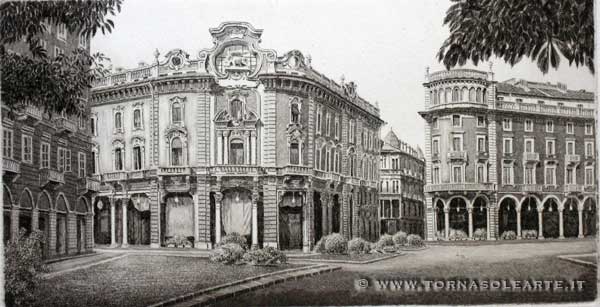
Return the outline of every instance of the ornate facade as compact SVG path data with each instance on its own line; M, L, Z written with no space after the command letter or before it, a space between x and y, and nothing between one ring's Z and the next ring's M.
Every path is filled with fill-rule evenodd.
M204 249L212 248L224 235L236 232L247 236L253 246L270 246L308 251L321 236L334 232L341 233L348 238L358 236L375 239L379 231L377 224L377 193L379 149L378 135L382 121L379 116L379 109L358 96L354 82L337 84L312 68L310 58L295 49L279 57L274 50L260 49L262 31L245 22L227 22L209 30L214 42L213 48L202 50L194 57L177 48L162 56L156 50L154 63L127 70L120 70L99 81L93 90L94 156L96 177L103 183L94 204L96 243L116 245L145 244L155 247L170 245L182 240L188 245Z
M501 238L503 233L514 232L517 238L580 237L596 234L596 179L595 106L593 93L582 90L570 90L563 84L540 83L517 79L497 82L490 67L490 72L461 69L426 74L425 89L425 111L419 113L426 121L426 168L427 240L452 238L461 229L470 239L477 233L480 238L491 240Z
M35 229L40 230L45 234L45 241L43 245L43 258L51 258L88 252L93 249L93 217L91 207L93 194L98 191L100 183L91 178L91 142L90 127L85 117L78 118L53 114L52 117L41 109L25 102L11 111L3 104L2 121L3 129L3 194L4 240L15 239L21 228L29 232ZM44 34L39 36L40 42L50 58L63 54L69 54L78 47L90 52L88 38L67 31L64 24L48 24ZM31 56L27 43L21 41L7 47L8 52L13 52L25 56Z
M417 234L423 237L424 233L424 219L425 215L424 196L424 172L425 165L424 156L420 148L414 148L399 140L391 129L383 140L383 146L381 150L380 165L379 206L379 216L381 233L393 234L400 231L410 234Z

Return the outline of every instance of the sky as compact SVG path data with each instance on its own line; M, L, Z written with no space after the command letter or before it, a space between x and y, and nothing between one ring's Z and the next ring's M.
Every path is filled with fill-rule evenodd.
M412 145L424 147L424 120L416 113L424 108L424 94L423 85L426 66L432 72L444 69L436 58L436 53L448 34L448 29L443 24L443 19L451 1L437 0L374 0L368 1L346 0L297 0L278 1L270 0L239 1L227 0L125 0L121 13L114 17L115 27L112 33L94 37L91 42L92 52L102 52L111 59L114 67L133 68L141 61L151 63L155 48L163 55L175 48L183 49L196 59L199 50L212 47L212 39L208 30L226 21L246 21L263 31L261 48L276 50L279 56L295 48L312 57L312 67L334 80L339 80L343 74L346 81L356 81L359 95L372 103L378 102L382 119L388 124L382 129L382 139L391 127L400 139ZM542 75L535 64L525 59L513 67L498 59L492 59L496 80L502 81L513 77L536 81L568 84L568 88L595 91L595 78L586 67L569 67L564 59L559 69ZM488 62L477 66L469 65L465 67L489 70Z

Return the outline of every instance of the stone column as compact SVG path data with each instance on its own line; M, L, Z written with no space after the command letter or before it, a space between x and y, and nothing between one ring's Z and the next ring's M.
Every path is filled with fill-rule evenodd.
M433 210L432 220L433 230L433 239L436 240L438 239L438 232L437 225L438 227L437 218L437 207L434 207ZM400 207L401 209L402 207L402 206L399 207L400 215L401 213Z
M521 211L519 207L519 210L516 211L517 217L517 231L516 236L517 234L517 239L521 239L522 238L521 219Z
M218 132L217 135L217 163L218 165L223 164L223 137L222 132Z
M246 131L244 134L244 150L244 164L248 165L249 163L250 165L250 146L249 135L250 135L249 131Z
M122 219L123 219L122 224L122 237L123 235L122 242L122 247L128 247L127 228L127 201L126 199L122 199L122 214L123 212Z
M473 239L473 210L472 208L468 208L468 235L469 239Z
M221 240L221 204L223 195L219 192L216 192L214 196L215 200L215 244L219 244Z
M539 209L538 210L538 239L544 239L543 232L543 208Z
M257 152L256 143L256 132L254 131L251 132L250 143L250 162L252 165L256 165L256 156Z
M445 240L448 240L449 236L450 229L449 222L450 221L449 214L449 208L444 208L445 222Z
M257 201L257 197L252 196L252 213L251 211L252 216L252 246L251 244L252 249L258 248L258 216Z
M229 164L229 134L228 132L224 132L224 140L223 153L224 151L223 160L223 164Z
M11 230L11 237L10 235L11 240L15 240L18 238L20 225L19 224L19 209L13 208L12 207L10 216L11 218L11 227L10 232Z
M31 229L34 230L39 230L39 211L37 208L33 208L32 210L31 219Z
M194 223L194 244L196 248L200 240L199 231L199 211L198 196L198 192L196 189L196 191L192 196L194 209L193 207Z
M117 243L116 242L116 209L116 205L115 200L111 198L110 201L110 206L111 236L111 247L116 247Z
M333 209L333 197L330 197L330 199L329 203L327 207L327 217L328 229L328 233L332 233L333 231L332 219Z
M94 233L94 216L92 213L88 213L85 218L86 220L85 241L85 245L87 251L92 250L95 244Z
M559 217L559 239L564 239L564 226L563 209L561 208L558 209Z
M48 254L50 257L55 255L56 253L56 245L57 219L57 215L55 211L51 210L48 214L48 218L49 220L48 222L49 226L48 243Z
M328 215L329 197L327 194L323 193L321 198L322 216L321 221L322 219L322 236L324 236L328 234Z
M491 212L492 208L491 207L487 207L486 210L486 232L487 240L491 240L491 219Z
M583 210L578 208L578 238L582 238L584 237L583 228Z

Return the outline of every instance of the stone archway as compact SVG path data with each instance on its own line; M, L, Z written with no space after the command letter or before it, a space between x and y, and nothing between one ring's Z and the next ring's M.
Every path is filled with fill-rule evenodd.
M64 195L61 194L57 197L55 209L56 213L56 255L63 255L68 252L67 243L68 231L67 222L67 218L68 206L65 199Z
M473 228L473 232L479 229L483 229L487 235L488 229L488 203L487 199L483 196L477 196L473 202L472 210Z
M578 203L579 203L577 199L573 197L569 197L565 202L563 212L563 225L564 237L577 237L579 234L579 224Z
M341 233L341 206L338 193L333 196L333 202L331 216L332 214L331 228L332 226L332 233Z
M584 201L583 208L583 236L596 236L597 210L596 202L594 198L590 197Z
M127 209L127 226L128 244L143 245L150 245L150 203L146 194L139 193L132 195L128 202Z
M50 222L49 213L52 207L51 204L50 195L43 191L39 193L36 206L39 212L38 217L38 228L45 236L45 240L41 243L42 252L42 256L44 259L49 257L50 226Z
M445 231L445 222L444 205L442 200L438 199L436 202L435 207L435 220L436 218L435 229L436 233L435 234L438 239L446 238Z
M448 209L449 213L449 222L450 230L460 230L467 234L469 233L468 226L468 216L467 203L463 198L459 197L454 197L456 198L451 199Z
M295 191L288 191L283 195L280 203L279 204L279 243L282 250L302 249L303 245L303 226L304 222L303 209L303 194Z
M536 197L529 196L522 200L521 205L520 211L521 219L521 237L524 230L530 233L534 230L536 234L537 232L537 237L539 237L539 222L538 203Z
M77 203L75 208L76 220L76 232L77 248L77 252L80 253L85 252L87 249L86 243L88 235L87 230L88 229L87 224L87 220L88 206L87 201L84 197L80 197Z
M313 195L313 218L314 236L314 240L313 245L322 238L323 234L323 230L322 223L323 218L322 211L323 213L322 206L323 206L321 198L321 193L315 191Z
M111 229L110 200L106 197L97 197L96 202L93 207L94 215L94 241L98 244L111 244Z
M558 210L559 206L557 200L553 198L549 198L544 202L543 207L542 215L543 217L542 221L543 227L543 238L559 238L559 214Z
M517 233L517 211L516 213L517 206L516 202L513 198L507 197L501 201L499 208L498 224L498 228L500 236L507 231L512 231Z

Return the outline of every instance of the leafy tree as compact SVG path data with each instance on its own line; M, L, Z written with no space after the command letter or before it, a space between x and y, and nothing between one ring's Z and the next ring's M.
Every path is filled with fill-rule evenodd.
M80 0L76 1L13 1L0 4L0 44L1 90L2 104L16 110L26 102L40 107L50 114L54 113L81 114L85 109L85 94L91 86L94 79L105 72L102 61L106 59L101 53L91 55L85 50L79 48L71 53L50 58L40 44L40 37L46 30L46 23L56 26L64 23L69 33L80 33L88 38L93 37L99 30L103 33L111 32L114 27L113 21L106 16L120 12L122 0ZM23 55L7 52L10 45L24 42L29 52Z
M453 3L447 11L444 24L449 26L450 35L439 49L438 58L449 69L457 65L463 65L470 59L476 66L479 61L487 61L493 54L513 66L525 56L534 61L543 73L547 73L550 67L557 68L560 63L561 55L568 60L569 65L586 66L594 73L594 43L593 0L530 0L526 1L512 0L451 0Z

